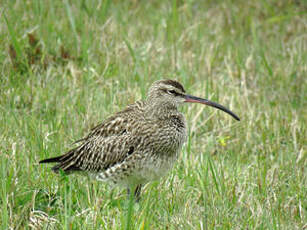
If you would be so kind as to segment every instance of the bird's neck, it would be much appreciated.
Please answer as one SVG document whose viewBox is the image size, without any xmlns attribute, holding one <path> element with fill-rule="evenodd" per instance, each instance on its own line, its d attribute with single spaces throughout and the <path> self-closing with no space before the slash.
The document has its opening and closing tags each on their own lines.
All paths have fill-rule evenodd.
<svg viewBox="0 0 307 230">
<path fill-rule="evenodd" d="M 177 104 L 176 106 L 174 103 L 167 101 L 158 101 L 150 102 L 149 100 L 147 105 L 146 112 L 146 116 L 150 118 L 153 118 L 162 119 L 169 116 L 173 114 L 177 114 L 178 112 Z"/>
</svg>

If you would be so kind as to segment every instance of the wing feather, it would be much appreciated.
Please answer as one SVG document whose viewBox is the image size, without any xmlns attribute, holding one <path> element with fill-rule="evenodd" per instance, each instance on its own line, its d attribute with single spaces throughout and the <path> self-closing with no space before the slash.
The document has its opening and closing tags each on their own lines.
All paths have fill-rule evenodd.
<svg viewBox="0 0 307 230">
<path fill-rule="evenodd" d="M 137 149 L 138 143 L 137 144 L 138 139 L 134 138 L 129 135 L 124 135 L 120 136 L 111 136 L 100 140 L 93 138 L 76 148 L 71 150 L 62 156 L 61 157 L 53 158 L 51 159 L 56 159 L 58 164 L 53 167 L 53 171 L 57 172 L 62 169 L 64 172 L 69 173 L 76 171 L 97 172 L 106 170 L 116 164 L 122 162 Z M 39 163 L 47 163 L 55 161 L 52 161 L 44 160 Z"/>
<path fill-rule="evenodd" d="M 72 149 L 65 154 L 64 155 L 51 158 L 40 161 L 40 163 L 58 163 L 52 169 L 56 172 L 62 170 L 67 173 L 75 171 L 89 171 L 96 172 L 105 170 L 115 164 L 123 161 L 129 155 L 136 150 L 136 146 L 139 139 L 132 134 L 132 129 L 136 130 L 135 125 L 142 123 L 143 117 L 143 113 L 144 101 L 138 101 L 115 115 L 110 117 L 103 122 L 92 129 L 86 137 L 77 141 L 80 145 Z"/>
<path fill-rule="evenodd" d="M 76 141 L 75 143 L 78 143 L 87 141 L 90 139 L 95 137 L 106 138 L 110 136 L 116 135 L 116 136 L 125 134 L 126 133 L 130 131 L 132 126 L 135 122 L 136 121 L 142 119 L 144 110 L 143 111 L 145 101 L 137 101 L 137 102 L 128 106 L 123 110 L 108 118 L 107 119 L 90 130 L 89 134 L 85 137 Z"/>
</svg>

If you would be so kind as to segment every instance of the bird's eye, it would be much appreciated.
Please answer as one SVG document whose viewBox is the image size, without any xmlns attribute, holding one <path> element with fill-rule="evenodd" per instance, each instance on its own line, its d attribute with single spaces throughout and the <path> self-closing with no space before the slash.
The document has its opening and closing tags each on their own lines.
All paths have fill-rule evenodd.
<svg viewBox="0 0 307 230">
<path fill-rule="evenodd" d="M 174 90 L 168 90 L 169 95 L 170 94 L 177 95 L 177 92 Z"/>
</svg>

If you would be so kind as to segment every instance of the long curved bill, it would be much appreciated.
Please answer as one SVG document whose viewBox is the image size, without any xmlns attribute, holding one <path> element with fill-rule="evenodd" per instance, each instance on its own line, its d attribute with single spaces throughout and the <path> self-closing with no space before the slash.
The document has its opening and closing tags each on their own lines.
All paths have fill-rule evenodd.
<svg viewBox="0 0 307 230">
<path fill-rule="evenodd" d="M 237 120 L 240 121 L 240 118 L 235 114 L 231 111 L 225 107 L 217 103 L 210 101 L 206 99 L 204 99 L 190 95 L 185 95 L 184 98 L 185 98 L 185 102 L 196 103 L 204 104 L 221 110 L 227 113 Z"/>
</svg>

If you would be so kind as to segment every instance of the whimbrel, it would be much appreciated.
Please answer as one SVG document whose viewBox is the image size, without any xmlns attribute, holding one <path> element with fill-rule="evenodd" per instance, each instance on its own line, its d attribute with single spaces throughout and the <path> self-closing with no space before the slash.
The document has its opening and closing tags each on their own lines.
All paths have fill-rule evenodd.
<svg viewBox="0 0 307 230">
<path fill-rule="evenodd" d="M 61 170 L 66 173 L 83 172 L 98 180 L 110 183 L 114 185 L 121 185 L 133 190 L 135 198 L 139 199 L 142 185 L 150 181 L 158 179 L 167 173 L 171 168 L 178 157 L 181 148 L 187 136 L 186 129 L 186 122 L 183 114 L 178 111 L 178 107 L 185 102 L 199 103 L 211 106 L 219 109 L 229 114 L 239 121 L 239 117 L 223 106 L 205 99 L 200 98 L 186 94 L 184 88 L 178 81 L 172 80 L 161 80 L 153 83 L 149 90 L 146 100 L 136 102 L 128 106 L 123 110 L 110 117 L 92 129 L 86 137 L 78 141 L 79 145 L 63 155 L 43 160 L 39 163 L 58 163 L 51 169 L 55 172 Z"/>
</svg>

